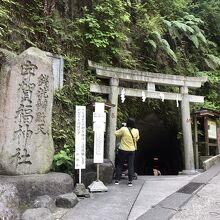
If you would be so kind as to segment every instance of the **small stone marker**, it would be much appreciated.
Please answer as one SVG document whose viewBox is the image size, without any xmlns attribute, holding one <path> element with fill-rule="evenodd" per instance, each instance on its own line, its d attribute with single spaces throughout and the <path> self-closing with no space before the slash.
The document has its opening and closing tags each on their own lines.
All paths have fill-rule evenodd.
<svg viewBox="0 0 220 220">
<path fill-rule="evenodd" d="M 90 197 L 89 191 L 85 188 L 85 185 L 81 183 L 82 184 L 78 183 L 77 182 L 75 189 L 74 188 L 74 193 L 77 195 L 75 196 L 88 198 Z"/>
<path fill-rule="evenodd" d="M 54 152 L 53 142 L 51 132 L 52 103 L 53 99 L 53 76 L 51 59 L 42 51 L 36 48 L 30 48 L 16 57 L 10 64 L 10 68 L 7 68 L 8 73 L 0 73 L 0 76 L 6 77 L 6 79 L 0 79 L 0 83 L 7 81 L 6 88 L 0 87 L 0 93 L 1 90 L 5 91 L 4 104 L 0 106 L 0 125 L 1 123 L 0 136 L 1 141 L 0 150 L 0 166 L 4 173 L 16 175 L 19 174 L 28 174 L 45 173 L 49 170 L 52 163 Z"/>
<path fill-rule="evenodd" d="M 57 196 L 56 201 L 56 205 L 57 207 L 68 208 L 73 208 L 79 201 L 77 197 L 74 193 L 68 193 L 66 194 L 65 194 Z"/>
<path fill-rule="evenodd" d="M 37 208 L 35 209 L 27 209 L 22 215 L 21 220 L 54 220 L 54 218 L 52 214 L 49 209 L 45 208 Z"/>
<path fill-rule="evenodd" d="M 51 197 L 47 195 L 42 195 L 44 196 L 38 196 L 34 201 L 33 207 L 36 208 L 46 208 L 50 210 L 52 212 L 56 209 L 55 200 L 51 198 Z"/>
</svg>

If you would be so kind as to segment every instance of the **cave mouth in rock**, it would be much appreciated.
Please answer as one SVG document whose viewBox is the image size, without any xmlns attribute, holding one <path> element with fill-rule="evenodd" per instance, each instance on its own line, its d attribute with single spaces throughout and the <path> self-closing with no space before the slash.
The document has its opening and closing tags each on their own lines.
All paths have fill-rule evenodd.
<svg viewBox="0 0 220 220">
<path fill-rule="evenodd" d="M 176 132 L 171 129 L 165 127 L 163 122 L 155 113 L 151 113 L 142 119 L 137 121 L 137 127 L 140 133 L 140 139 L 138 142 L 138 149 L 135 156 L 135 171 L 139 175 L 153 175 L 153 169 L 158 169 L 161 173 L 161 175 L 177 175 L 179 171 L 181 171 L 183 166 L 182 161 L 182 157 L 180 148 L 180 144 L 178 142 Z"/>
</svg>

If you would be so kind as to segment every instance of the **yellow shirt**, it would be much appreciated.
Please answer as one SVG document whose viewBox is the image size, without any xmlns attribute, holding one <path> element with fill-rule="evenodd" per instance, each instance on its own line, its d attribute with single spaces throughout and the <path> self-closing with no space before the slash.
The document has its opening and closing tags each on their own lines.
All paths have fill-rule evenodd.
<svg viewBox="0 0 220 220">
<path fill-rule="evenodd" d="M 135 151 L 137 148 L 137 143 L 136 143 L 139 138 L 139 130 L 135 128 L 133 128 L 130 130 L 134 138 L 134 142 L 128 128 L 126 127 L 121 127 L 119 130 L 115 131 L 115 136 L 121 138 L 119 149 L 126 151 Z M 134 144 L 135 141 L 135 146 Z"/>
</svg>

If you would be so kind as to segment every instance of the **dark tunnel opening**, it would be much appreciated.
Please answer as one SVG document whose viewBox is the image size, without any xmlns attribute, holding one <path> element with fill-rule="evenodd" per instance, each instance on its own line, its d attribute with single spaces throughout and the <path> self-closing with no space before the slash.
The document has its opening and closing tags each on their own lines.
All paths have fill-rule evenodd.
<svg viewBox="0 0 220 220">
<path fill-rule="evenodd" d="M 135 156 L 135 171 L 140 175 L 153 175 L 153 169 L 158 169 L 161 173 L 161 175 L 177 175 L 179 171 L 181 171 L 183 167 L 182 157 L 180 148 L 180 144 L 178 142 L 176 132 L 171 129 L 165 127 L 163 121 L 158 118 L 156 114 L 152 113 L 139 121 L 137 121 L 137 126 L 139 130 L 140 134 L 140 139 L 138 142 L 138 149 Z"/>
</svg>

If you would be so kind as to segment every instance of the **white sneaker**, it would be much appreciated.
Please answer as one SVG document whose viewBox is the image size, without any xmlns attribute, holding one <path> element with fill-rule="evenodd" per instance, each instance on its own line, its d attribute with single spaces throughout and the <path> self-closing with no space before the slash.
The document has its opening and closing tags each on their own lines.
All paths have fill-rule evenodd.
<svg viewBox="0 0 220 220">
<path fill-rule="evenodd" d="M 129 188 L 130 187 L 132 187 L 132 182 L 130 180 L 128 183 Z"/>
<path fill-rule="evenodd" d="M 119 185 L 119 181 L 117 180 L 115 180 L 115 185 Z"/>
</svg>

